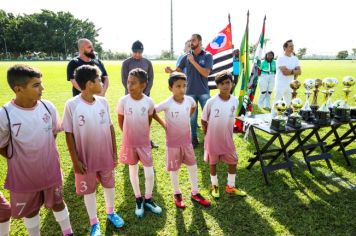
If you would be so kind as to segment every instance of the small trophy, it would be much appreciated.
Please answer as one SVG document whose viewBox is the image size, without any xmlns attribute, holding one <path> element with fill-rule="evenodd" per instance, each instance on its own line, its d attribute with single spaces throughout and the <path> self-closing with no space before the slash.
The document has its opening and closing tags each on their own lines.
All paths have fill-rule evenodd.
<svg viewBox="0 0 356 236">
<path fill-rule="evenodd" d="M 346 76 L 343 80 L 344 89 L 343 90 L 345 94 L 344 100 L 339 100 L 334 103 L 333 112 L 334 110 L 335 115 L 335 119 L 336 119 L 343 122 L 349 121 L 351 117 L 350 114 L 350 107 L 348 104 L 348 97 L 351 91 L 353 90 L 349 89 L 355 84 L 355 80 L 354 78 L 350 76 Z"/>
<path fill-rule="evenodd" d="M 284 131 L 286 128 L 286 120 L 283 114 L 287 107 L 286 102 L 282 99 L 277 101 L 274 103 L 274 107 L 277 111 L 277 113 L 278 115 L 272 119 L 271 125 L 271 129 L 275 130 L 276 131 Z"/>
<path fill-rule="evenodd" d="M 313 97 L 311 106 L 310 106 L 314 114 L 316 114 L 316 110 L 317 111 L 319 107 L 317 102 L 317 98 L 319 91 L 319 87 L 322 86 L 322 80 L 320 79 L 315 79 L 315 87 L 313 91 Z"/>
<path fill-rule="evenodd" d="M 296 99 L 297 93 L 298 95 L 297 90 L 300 88 L 301 84 L 298 80 L 294 79 L 290 84 L 290 88 L 293 90 L 292 93 L 292 101 L 295 97 Z M 286 115 L 290 115 L 292 112 L 292 108 L 290 103 L 288 109 L 287 107 Z"/>
<path fill-rule="evenodd" d="M 306 91 L 305 90 L 306 99 L 304 105 L 301 109 L 300 114 L 304 120 L 308 122 L 312 122 L 314 119 L 314 113 L 313 115 L 312 109 L 309 103 L 309 98 L 311 94 L 311 90 L 315 87 L 315 80 L 311 79 L 306 79 L 303 84 Z"/>
<path fill-rule="evenodd" d="M 298 98 L 293 98 L 291 102 L 291 107 L 293 111 L 293 113 L 292 114 L 288 116 L 287 125 L 293 128 L 297 128 L 295 129 L 301 128 L 302 124 L 301 122 L 302 120 L 302 116 L 298 114 L 300 113 L 299 112 L 302 107 L 302 100 Z"/>
<path fill-rule="evenodd" d="M 337 83 L 335 79 L 333 78 L 326 78 L 322 81 L 322 85 L 326 89 L 321 92 L 325 94 L 324 102 L 322 106 L 320 106 L 316 113 L 316 123 L 320 125 L 324 125 L 329 124 L 331 123 L 330 114 L 329 105 L 331 102 L 331 96 L 334 91 L 333 89 Z"/>
<path fill-rule="evenodd" d="M 351 119 L 356 119 L 356 106 L 354 108 L 353 106 L 350 110 Z M 355 104 L 356 104 L 356 93 L 353 97 Z"/>
<path fill-rule="evenodd" d="M 333 81 L 332 83 L 334 84 L 333 88 L 330 88 L 329 90 L 329 94 L 327 104 L 328 107 L 330 112 L 330 117 L 333 118 L 334 118 L 335 113 L 333 108 L 333 104 L 331 98 L 332 93 L 335 91 L 334 88 L 338 83 L 338 80 L 335 78 L 331 78 L 332 82 Z"/>
</svg>

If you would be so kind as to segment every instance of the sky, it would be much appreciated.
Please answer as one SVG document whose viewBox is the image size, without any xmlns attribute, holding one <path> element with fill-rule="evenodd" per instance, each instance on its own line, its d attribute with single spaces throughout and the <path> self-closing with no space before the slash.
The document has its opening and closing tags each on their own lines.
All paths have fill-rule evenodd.
<svg viewBox="0 0 356 236">
<path fill-rule="evenodd" d="M 185 41 L 194 33 L 199 33 L 203 39 L 204 47 L 228 24 L 228 16 L 230 12 L 234 45 L 239 48 L 246 24 L 246 12 L 250 10 L 250 34 L 249 43 L 254 45 L 257 41 L 261 32 L 264 15 L 266 15 L 266 38 L 270 39 L 265 50 L 273 50 L 277 55 L 282 53 L 282 44 L 289 39 L 293 39 L 296 51 L 300 48 L 307 48 L 307 54 L 336 55 L 337 51 L 348 50 L 351 54 L 352 48 L 356 48 L 356 27 L 354 26 L 355 18 L 356 1 L 348 0 L 329 1 L 325 0 L 283 0 L 244 0 L 173 0 L 174 50 L 177 55 L 182 53 Z M 142 41 L 144 45 L 144 55 L 155 55 L 160 54 L 162 50 L 170 50 L 170 0 L 103 0 L 99 1 L 83 0 L 1 0 L 0 9 L 17 14 L 30 14 L 46 9 L 54 11 L 69 11 L 76 17 L 82 19 L 88 19 L 94 23 L 97 28 L 101 28 L 98 39 L 102 44 L 104 49 L 120 52 L 130 52 L 132 43 L 136 40 Z"/>
</svg>

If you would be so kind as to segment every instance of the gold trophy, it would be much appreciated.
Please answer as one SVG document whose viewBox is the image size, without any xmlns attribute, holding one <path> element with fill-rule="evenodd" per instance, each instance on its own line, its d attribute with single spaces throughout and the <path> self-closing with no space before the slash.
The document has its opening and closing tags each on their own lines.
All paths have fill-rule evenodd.
<svg viewBox="0 0 356 236">
<path fill-rule="evenodd" d="M 297 97 L 297 90 L 300 88 L 301 84 L 298 80 L 294 79 L 290 84 L 290 88 L 293 90 L 292 93 L 292 100 Z M 290 103 L 289 106 L 287 109 L 287 115 L 290 115 L 292 112 L 292 107 Z"/>
<path fill-rule="evenodd" d="M 312 111 L 312 109 L 309 102 L 309 98 L 311 94 L 311 90 L 315 87 L 315 80 L 311 79 L 306 79 L 303 84 L 305 89 L 305 93 L 306 97 L 304 105 L 301 109 L 300 112 L 300 114 L 305 121 L 312 122 L 314 119 L 314 115 Z"/>
<path fill-rule="evenodd" d="M 299 113 L 300 109 L 301 109 L 303 104 L 301 99 L 297 98 L 293 98 L 291 102 L 291 107 L 293 111 L 293 113 L 292 114 L 288 116 L 287 125 L 293 128 L 297 128 L 295 129 L 301 128 L 302 124 L 302 117 Z"/>
<path fill-rule="evenodd" d="M 333 108 L 333 104 L 331 98 L 332 93 L 335 91 L 334 88 L 330 88 L 332 89 L 329 89 L 329 94 L 327 104 L 328 107 L 330 112 L 330 117 L 333 118 L 334 118 L 335 113 Z M 330 78 L 333 80 L 334 86 L 334 87 L 338 84 L 338 80 L 335 78 Z"/>
<path fill-rule="evenodd" d="M 348 104 L 348 97 L 351 91 L 353 90 L 349 89 L 355 84 L 355 80 L 354 78 L 350 76 L 346 76 L 343 80 L 344 89 L 343 90 L 345 94 L 344 100 L 339 100 L 334 103 L 333 110 L 335 114 L 335 119 L 336 119 L 343 122 L 349 121 L 351 117 L 350 116 L 350 107 Z"/>
<path fill-rule="evenodd" d="M 277 112 L 278 115 L 272 119 L 271 126 L 270 128 L 276 131 L 284 131 L 286 128 L 286 120 L 283 114 L 285 111 L 287 107 L 287 105 L 283 98 L 281 100 L 277 100 L 274 104 L 274 108 L 278 111 Z"/>
<path fill-rule="evenodd" d="M 337 83 L 337 80 L 333 78 L 325 78 L 324 80 L 323 78 L 322 84 L 325 89 L 321 92 L 325 94 L 324 101 L 323 105 L 319 107 L 319 108 L 316 113 L 316 123 L 320 125 L 324 125 L 329 124 L 331 123 L 329 105 L 331 102 L 331 96 L 334 91 L 333 89 Z"/>
<path fill-rule="evenodd" d="M 318 109 L 319 108 L 317 100 L 318 95 L 319 91 L 319 87 L 322 86 L 322 80 L 320 79 L 315 79 L 315 87 L 313 91 L 313 97 L 311 106 L 310 106 L 314 114 L 316 114 L 316 112 Z"/>
<path fill-rule="evenodd" d="M 356 119 L 356 106 L 354 108 L 353 106 L 350 110 L 350 113 L 351 119 Z M 356 104 L 356 93 L 353 97 L 355 104 Z"/>
</svg>

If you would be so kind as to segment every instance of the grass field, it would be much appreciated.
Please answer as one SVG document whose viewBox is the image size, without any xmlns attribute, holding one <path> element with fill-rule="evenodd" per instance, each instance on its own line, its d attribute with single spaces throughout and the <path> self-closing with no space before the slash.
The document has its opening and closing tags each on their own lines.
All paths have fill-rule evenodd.
<svg viewBox="0 0 356 236">
<path fill-rule="evenodd" d="M 190 199 L 190 186 L 186 168 L 181 168 L 180 183 L 187 206 L 185 210 L 176 209 L 172 197 L 172 190 L 168 174 L 165 170 L 165 132 L 153 121 L 151 132 L 152 139 L 160 145 L 159 149 L 154 149 L 153 154 L 155 173 L 155 185 L 153 197 L 163 209 L 163 215 L 157 216 L 147 212 L 143 219 L 137 219 L 134 214 L 135 202 L 128 175 L 128 168 L 120 163 L 116 169 L 116 209 L 126 222 L 125 228 L 117 230 L 106 222 L 105 206 L 102 187 L 97 189 L 98 215 L 104 235 L 275 235 L 356 235 L 356 157 L 351 160 L 353 167 L 347 166 L 341 154 L 335 149 L 331 151 L 334 172 L 330 172 L 324 161 L 313 162 L 317 174 L 313 175 L 307 170 L 300 152 L 291 157 L 295 166 L 295 179 L 291 178 L 289 172 L 282 170 L 270 174 L 271 186 L 265 186 L 259 165 L 254 166 L 251 170 L 247 170 L 248 160 L 255 150 L 251 140 L 245 141 L 241 135 L 234 136 L 239 158 L 237 185 L 248 193 L 247 198 L 230 197 L 222 192 L 227 178 L 226 167 L 222 165 L 218 166 L 218 173 L 222 198 L 216 201 L 212 199 L 212 206 L 207 209 L 193 203 Z M 72 226 L 76 235 L 89 235 L 89 222 L 83 200 L 75 194 L 74 178 L 71 161 L 67 150 L 64 136 L 62 132 L 56 139 L 61 159 L 61 165 L 64 172 L 64 188 L 65 200 L 69 208 Z M 71 85 L 66 80 L 66 62 L 29 62 L 43 72 L 44 93 L 43 98 L 53 101 L 62 116 L 65 102 L 71 95 Z M 346 74 L 356 77 L 356 61 L 302 61 L 302 81 L 306 78 L 323 78 L 329 76 L 338 78 L 340 82 Z M 114 111 L 117 101 L 124 93 L 120 75 L 121 64 L 117 62 L 104 62 L 111 81 L 107 96 L 117 136 L 117 142 L 120 148 L 121 136 Z M 157 104 L 170 95 L 167 86 L 167 76 L 162 69 L 167 65 L 173 66 L 175 62 L 154 62 L 155 81 L 151 95 Z M 203 160 L 203 150 L 200 146 L 196 151 L 199 173 L 199 183 L 202 194 L 208 197 L 210 184 L 209 167 Z M 60 235 L 60 229 L 51 212 L 43 208 L 41 212 L 41 235 Z M 0 62 L 0 105 L 14 97 L 6 82 L 6 69 L 15 62 Z M 11 224 L 11 235 L 26 235 L 26 230 L 21 220 L 13 220 Z M 6 161 L 1 157 L 0 164 L 0 189 L 9 200 L 9 192 L 2 187 L 6 172 Z M 341 83 L 339 83 L 333 96 L 333 100 L 339 99 L 343 96 Z M 141 191 L 143 188 L 143 170 L 140 169 Z M 300 89 L 298 96 L 304 100 L 304 89 Z M 261 142 L 268 138 L 260 134 Z M 351 93 L 355 94 L 356 85 Z M 356 149 L 355 141 L 351 146 Z M 255 112 L 264 112 L 258 110 L 255 106 Z"/>
</svg>

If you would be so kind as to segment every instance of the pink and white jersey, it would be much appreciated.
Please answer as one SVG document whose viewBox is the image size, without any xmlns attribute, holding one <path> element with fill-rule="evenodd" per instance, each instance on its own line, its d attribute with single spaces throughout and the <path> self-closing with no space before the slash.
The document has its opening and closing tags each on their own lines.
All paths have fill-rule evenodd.
<svg viewBox="0 0 356 236">
<path fill-rule="evenodd" d="M 39 100 L 33 108 L 28 109 L 17 106 L 13 101 L 6 103 L 5 107 L 8 112 L 11 126 L 10 130 L 7 116 L 4 108 L 0 108 L 0 148 L 8 146 L 7 153 L 9 157 L 13 153 L 12 158 L 7 160 L 8 169 L 5 183 L 5 187 L 11 191 L 22 193 L 40 191 L 49 188 L 53 186 L 62 184 L 59 156 L 56 145 L 54 135 L 60 131 L 60 123 L 56 109 L 53 104 L 48 101 L 43 101 L 50 112 L 46 108 Z M 11 132 L 12 140 L 10 142 L 10 137 L 9 132 Z"/>
<path fill-rule="evenodd" d="M 235 115 L 238 103 L 237 99 L 231 95 L 229 100 L 225 101 L 220 98 L 219 95 L 215 95 L 215 96 L 209 99 L 204 107 L 201 119 L 208 122 L 207 131 L 204 142 L 204 147 L 207 152 L 211 155 L 220 155 L 234 153 L 236 152 L 235 146 L 233 140 L 233 128 L 235 120 Z"/>
<path fill-rule="evenodd" d="M 154 101 L 149 97 L 143 94 L 143 98 L 139 100 L 135 100 L 128 94 L 120 99 L 117 108 L 117 113 L 124 116 L 123 133 L 122 145 L 128 147 L 134 147 L 132 148 L 141 147 L 150 147 L 150 134 L 149 115 L 153 115 L 154 107 Z"/>
<path fill-rule="evenodd" d="M 112 124 L 107 101 L 104 97 L 94 96 L 95 100 L 91 103 L 86 102 L 80 94 L 68 100 L 65 106 L 62 126 L 65 132 L 72 133 L 75 139 L 76 150 L 78 155 L 78 159 L 83 163 L 87 170 L 87 172 L 94 172 L 108 170 L 112 170 L 114 167 L 113 152 L 113 145 L 110 127 Z"/>
<path fill-rule="evenodd" d="M 165 113 L 165 119 L 167 127 L 167 136 L 166 145 L 169 147 L 180 147 L 185 146 L 191 144 L 190 118 L 190 109 L 196 107 L 196 103 L 192 97 L 188 96 L 184 96 L 184 99 L 182 103 L 177 102 L 171 97 L 166 100 L 155 107 L 157 113 L 164 111 Z"/>
</svg>

